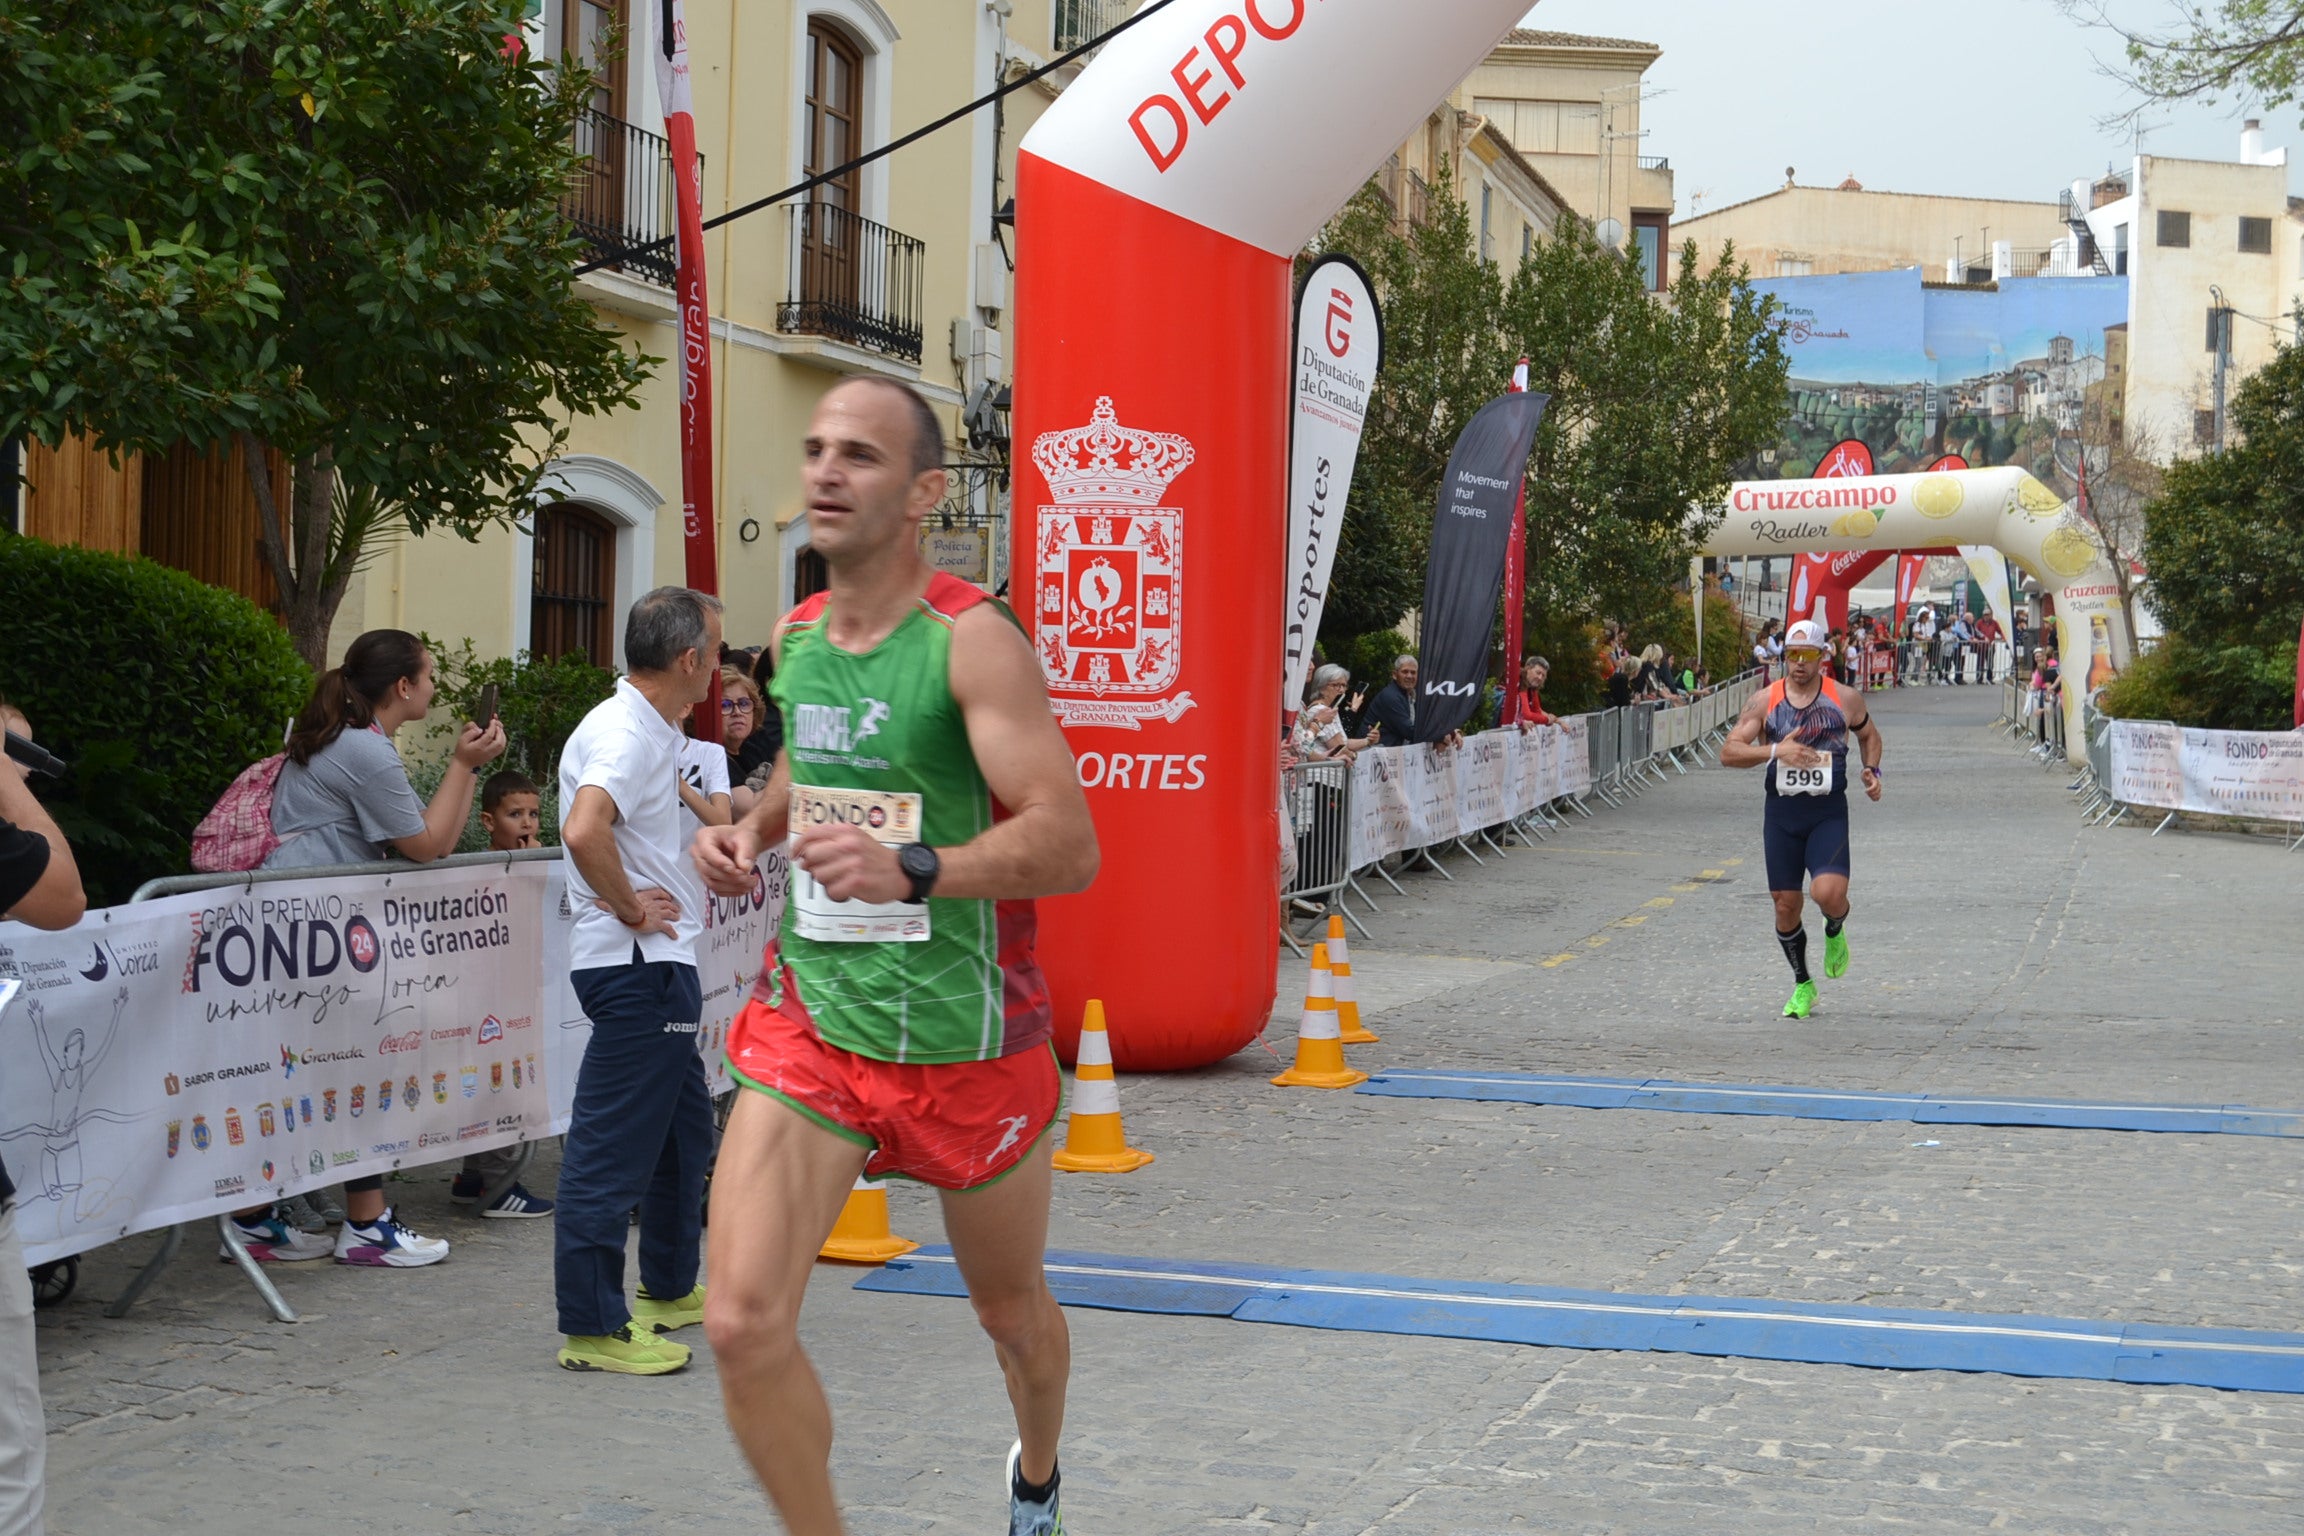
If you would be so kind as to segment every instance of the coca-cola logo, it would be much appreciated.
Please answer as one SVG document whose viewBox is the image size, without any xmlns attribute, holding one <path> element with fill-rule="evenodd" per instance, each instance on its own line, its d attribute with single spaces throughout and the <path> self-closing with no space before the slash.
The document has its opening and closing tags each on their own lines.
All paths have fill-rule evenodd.
<svg viewBox="0 0 2304 1536">
<path fill-rule="evenodd" d="M 378 1044 L 377 1049 L 380 1053 L 389 1053 L 419 1050 L 423 1042 L 423 1030 L 417 1029 L 402 1034 L 384 1037 Z"/>
</svg>

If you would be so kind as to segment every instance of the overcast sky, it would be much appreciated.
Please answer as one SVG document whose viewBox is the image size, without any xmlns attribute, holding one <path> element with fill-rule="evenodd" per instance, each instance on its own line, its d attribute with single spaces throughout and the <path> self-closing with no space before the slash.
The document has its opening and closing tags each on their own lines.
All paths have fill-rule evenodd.
<svg viewBox="0 0 2304 1536">
<path fill-rule="evenodd" d="M 1851 173 L 1868 189 L 2048 201 L 2073 180 L 2130 158 L 2131 141 L 2100 121 L 2132 104 L 2121 86 L 2101 74 L 2096 61 L 2120 59 L 2118 38 L 2078 26 L 2047 0 L 1770 0 L 1755 5 L 1712 0 L 1540 0 L 1526 26 L 1653 42 L 1664 54 L 1648 73 L 1642 153 L 1670 158 L 1682 218 L 1774 190 L 1790 165 L 1803 185 L 1835 185 Z M 2155 113 L 2141 143 L 2144 152 L 2207 159 L 2236 159 L 2242 111 L 2229 106 L 2189 106 Z M 2268 147 L 2304 148 L 2297 108 L 2262 114 Z M 2130 25 L 2157 26 L 2172 13 L 2166 0 L 2116 0 L 2116 13 Z"/>
</svg>

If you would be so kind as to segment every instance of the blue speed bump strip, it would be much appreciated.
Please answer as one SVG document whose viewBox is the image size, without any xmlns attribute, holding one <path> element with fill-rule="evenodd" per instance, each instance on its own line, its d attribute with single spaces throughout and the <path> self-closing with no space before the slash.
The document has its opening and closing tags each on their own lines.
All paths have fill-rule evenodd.
<svg viewBox="0 0 2304 1536">
<path fill-rule="evenodd" d="M 1350 1331 L 1456 1338 L 1567 1348 L 1642 1351 L 1902 1369 L 1935 1369 L 2304 1394 L 2304 1334 L 2129 1325 L 2081 1320 L 1685 1296 L 1656 1296 L 1050 1251 L 1045 1262 L 1051 1288 L 1061 1304 L 1117 1311 L 1200 1316 Z M 896 1260 L 858 1281 L 858 1290 L 958 1298 L 967 1294 L 949 1247 L 931 1247 Z"/>
<path fill-rule="evenodd" d="M 1606 1109 L 1623 1108 L 1699 1113 L 1777 1116 L 1829 1120 L 2052 1127 L 2148 1132 L 2304 1137 L 2304 1111 L 2233 1106 L 2114 1103 L 1955 1094 L 1902 1094 L 1796 1087 L 1672 1082 L 1667 1080 L 1576 1077 L 1470 1069 L 1401 1069 L 1376 1074 L 1356 1091 L 1366 1095 L 1496 1101 Z"/>
</svg>

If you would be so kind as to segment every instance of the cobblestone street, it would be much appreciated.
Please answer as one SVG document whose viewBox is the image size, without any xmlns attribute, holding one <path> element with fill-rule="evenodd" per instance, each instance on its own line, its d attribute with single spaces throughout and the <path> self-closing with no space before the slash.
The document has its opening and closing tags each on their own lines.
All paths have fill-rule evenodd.
<svg viewBox="0 0 2304 1536">
<path fill-rule="evenodd" d="M 1790 979 L 1769 931 L 1757 776 L 1705 768 L 1532 848 L 1404 878 L 1353 954 L 1377 1045 L 1351 1049 L 1360 1068 L 1465 1066 L 1764 1084 L 2304 1107 L 2298 952 L 2304 860 L 2266 839 L 2082 829 L 2063 783 L 1987 728 L 1995 693 L 1946 687 L 1875 697 L 1887 744 L 1887 800 L 1855 804 L 1854 968 L 1801 1023 L 1778 1017 Z M 2304 1281 L 2304 1144 L 2291 1139 L 1642 1113 L 1281 1090 L 1266 1083 L 1292 1034 L 1303 967 L 1287 957 L 1270 1042 L 1199 1073 L 1122 1080 L 1129 1136 L 1159 1160 L 1127 1177 L 1060 1176 L 1051 1243 L 1071 1249 L 1589 1288 L 2292 1330 Z M 2304 1396 L 1514 1346 L 1073 1309 L 1075 1368 L 1064 1462 L 1067 1527 L 1080 1536 L 1174 1533 L 1786 1532 L 1880 1524 L 1913 1530 L 2122 1533 L 2295 1531 L 2304 1515 Z M 200 1237 L 125 1321 L 101 1313 L 157 1239 L 143 1236 L 88 1256 L 75 1298 L 41 1319 L 53 1530 L 63 1536 L 362 1528 L 425 1532 L 757 1532 L 774 1526 L 726 1431 L 708 1348 L 685 1375 L 644 1381 L 555 1369 L 549 1222 L 479 1222 L 450 1211 L 445 1167 L 391 1187 L 414 1223 L 457 1244 L 447 1264 L 403 1273 L 308 1265 L 273 1272 L 304 1321 L 281 1327 Z M 961 1302 L 853 1292 L 857 1271 L 819 1266 L 803 1326 L 837 1413 L 836 1472 L 858 1533 L 995 1531 L 1009 1413 L 994 1360 Z M 933 1198 L 902 1184 L 890 1196 L 898 1232 L 940 1241 Z M 549 1154 L 528 1182 L 551 1193 Z"/>
</svg>

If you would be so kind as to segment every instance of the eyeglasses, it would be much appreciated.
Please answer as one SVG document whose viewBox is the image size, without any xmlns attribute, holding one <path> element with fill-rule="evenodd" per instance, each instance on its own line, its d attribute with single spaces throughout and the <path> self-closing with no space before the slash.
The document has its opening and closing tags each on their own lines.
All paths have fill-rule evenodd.
<svg viewBox="0 0 2304 1536">
<path fill-rule="evenodd" d="M 748 698 L 723 698 L 719 704 L 722 714 L 751 713 L 754 707 L 753 701 Z"/>
</svg>

